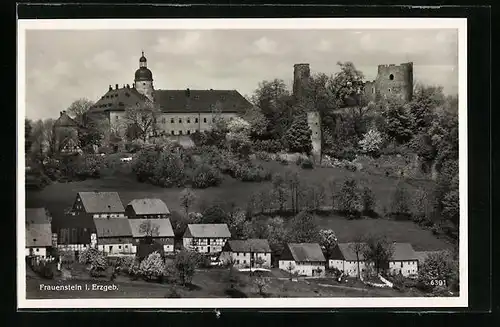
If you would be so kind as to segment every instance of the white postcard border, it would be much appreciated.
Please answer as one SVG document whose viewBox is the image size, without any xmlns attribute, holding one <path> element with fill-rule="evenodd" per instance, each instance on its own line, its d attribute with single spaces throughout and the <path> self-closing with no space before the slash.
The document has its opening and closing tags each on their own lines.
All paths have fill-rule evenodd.
<svg viewBox="0 0 500 327">
<path fill-rule="evenodd" d="M 435 308 L 468 307 L 468 230 L 467 219 L 468 215 L 467 144 L 467 20 L 462 18 L 324 18 L 302 19 L 115 19 L 91 20 L 87 19 L 27 20 L 18 20 L 17 85 L 17 272 L 18 309 L 91 308 L 280 308 L 414 308 L 420 307 Z M 26 299 L 25 254 L 25 177 L 24 132 L 26 63 L 25 42 L 25 34 L 27 30 L 39 29 L 48 30 L 94 30 L 98 29 L 117 30 L 156 30 L 245 29 L 312 29 L 352 29 L 356 30 L 373 29 L 458 29 L 459 81 L 459 168 L 460 214 L 459 247 L 460 297 L 386 298 L 375 297 L 371 298 L 311 298 L 225 299 L 221 298 L 165 299 Z"/>
</svg>

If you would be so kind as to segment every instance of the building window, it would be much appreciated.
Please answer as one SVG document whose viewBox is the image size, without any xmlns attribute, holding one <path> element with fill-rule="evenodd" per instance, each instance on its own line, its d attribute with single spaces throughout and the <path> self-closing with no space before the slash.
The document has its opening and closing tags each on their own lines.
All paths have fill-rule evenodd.
<svg viewBox="0 0 500 327">
<path fill-rule="evenodd" d="M 389 77 L 390 80 L 394 80 L 394 75 L 392 74 L 390 74 Z"/>
<path fill-rule="evenodd" d="M 182 130 L 179 130 L 179 135 L 183 135 L 183 134 Z"/>
<path fill-rule="evenodd" d="M 204 123 L 207 123 L 207 119 L 205 117 L 203 120 Z"/>
<path fill-rule="evenodd" d="M 145 84 L 147 83 L 143 82 L 143 86 L 147 85 Z"/>
<path fill-rule="evenodd" d="M 182 119 L 180 117 L 179 119 L 179 123 L 182 123 Z"/>
<path fill-rule="evenodd" d="M 121 247 L 123 246 L 119 246 L 119 249 L 123 248 Z"/>
<path fill-rule="evenodd" d="M 129 248 L 128 247 L 128 245 L 125 245 L 125 249 Z"/>
<path fill-rule="evenodd" d="M 175 133 L 172 129 L 171 134 L 171 135 L 175 135 Z"/>
<path fill-rule="evenodd" d="M 372 88 L 372 94 L 376 93 L 375 92 L 375 88 L 373 86 Z"/>
<path fill-rule="evenodd" d="M 389 94 L 391 92 L 391 88 L 389 88 L 388 90 Z"/>
<path fill-rule="evenodd" d="M 36 248 L 36 252 L 39 252 L 39 250 L 40 249 Z"/>
<path fill-rule="evenodd" d="M 215 118 L 212 118 L 212 123 L 216 122 L 215 121 Z"/>
<path fill-rule="evenodd" d="M 198 118 L 195 118 L 195 123 L 198 123 Z"/>
<path fill-rule="evenodd" d="M 166 119 L 164 118 L 162 118 L 162 124 L 165 124 L 166 123 Z"/>
<path fill-rule="evenodd" d="M 187 123 L 190 123 L 190 118 L 187 118 Z"/>
<path fill-rule="evenodd" d="M 172 117 L 170 121 L 173 125 L 174 122 L 174 119 Z"/>
<path fill-rule="evenodd" d="M 191 133 L 191 131 L 189 129 L 187 132 L 187 135 L 190 135 Z"/>
</svg>

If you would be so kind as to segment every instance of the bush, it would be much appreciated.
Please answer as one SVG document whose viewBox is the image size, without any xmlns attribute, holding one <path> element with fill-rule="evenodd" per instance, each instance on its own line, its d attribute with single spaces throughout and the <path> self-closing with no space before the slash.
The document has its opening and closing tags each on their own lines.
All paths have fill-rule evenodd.
<svg viewBox="0 0 500 327">
<path fill-rule="evenodd" d="M 257 159 L 268 162 L 272 160 L 272 155 L 267 152 L 259 151 L 255 153 Z"/>
<path fill-rule="evenodd" d="M 145 145 L 145 143 L 141 140 L 137 139 L 135 140 L 134 140 L 125 144 L 125 149 L 126 151 L 131 153 L 135 153 L 143 149 Z"/>
<path fill-rule="evenodd" d="M 361 212 L 363 209 L 362 199 L 361 198 L 358 189 L 356 180 L 346 180 L 341 189 L 339 197 L 337 203 L 340 211 L 345 214 L 352 218 L 359 217 Z"/>
<path fill-rule="evenodd" d="M 375 196 L 372 190 L 368 187 L 364 187 L 362 193 L 361 197 L 361 201 L 363 206 L 363 212 L 364 214 L 369 216 L 374 217 L 376 216 L 375 211 Z"/>
<path fill-rule="evenodd" d="M 314 168 L 313 163 L 309 158 L 304 158 L 306 159 L 303 159 L 301 163 L 300 164 L 300 165 L 302 169 L 312 169 Z"/>
<path fill-rule="evenodd" d="M 255 140 L 253 143 L 253 148 L 255 152 L 260 151 L 272 153 L 276 153 L 283 150 L 284 147 L 282 143 L 278 140 L 270 139 L 272 140 Z"/>
<path fill-rule="evenodd" d="M 124 257 L 119 257 L 115 265 L 118 267 L 119 271 L 127 273 L 129 273 L 129 270 L 132 265 L 136 260 L 137 259 L 133 256 L 122 256 Z"/>
<path fill-rule="evenodd" d="M 94 248 L 90 248 L 81 252 L 79 256 L 79 262 L 86 265 L 90 263 L 90 275 L 93 277 L 98 277 L 102 276 L 102 273 L 108 268 L 108 263 L 105 255 Z"/>
<path fill-rule="evenodd" d="M 139 268 L 139 272 L 142 277 L 147 280 L 155 280 L 163 276 L 165 268 L 164 262 L 159 252 L 155 251 L 147 256 L 140 264 Z"/>
<path fill-rule="evenodd" d="M 419 268 L 418 281 L 418 286 L 422 291 L 430 292 L 442 286 L 454 289 L 458 289 L 458 278 L 459 274 L 458 263 L 453 259 L 449 253 L 443 252 L 437 253 L 430 253 Z M 444 280 L 447 285 L 440 285 L 440 281 Z"/>
<path fill-rule="evenodd" d="M 80 158 L 78 158 L 75 171 L 76 176 L 83 178 L 98 178 L 100 175 L 100 171 L 103 165 L 103 158 L 99 155 L 91 154 L 81 155 Z"/>
<path fill-rule="evenodd" d="M 52 267 L 44 260 L 42 260 L 38 262 L 33 263 L 32 270 L 41 277 L 47 279 L 53 279 L 54 275 Z"/>
<path fill-rule="evenodd" d="M 392 215 L 398 217 L 408 219 L 411 215 L 410 208 L 411 204 L 410 199 L 410 195 L 407 188 L 403 183 L 399 183 L 396 187 L 395 191 L 393 195 L 391 206 Z"/>
<path fill-rule="evenodd" d="M 219 170 L 212 166 L 208 164 L 203 164 L 197 168 L 193 173 L 191 181 L 194 188 L 207 188 L 213 186 L 218 186 L 222 181 L 222 176 Z"/>
<path fill-rule="evenodd" d="M 262 165 L 255 165 L 248 163 L 240 163 L 237 167 L 235 172 L 234 177 L 244 182 L 258 182 L 267 181 L 271 179 L 271 172 L 263 167 Z"/>
</svg>

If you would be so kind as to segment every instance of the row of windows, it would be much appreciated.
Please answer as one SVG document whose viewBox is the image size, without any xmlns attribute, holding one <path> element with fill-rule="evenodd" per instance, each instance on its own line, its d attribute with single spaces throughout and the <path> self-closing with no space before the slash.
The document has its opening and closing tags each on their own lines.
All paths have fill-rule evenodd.
<svg viewBox="0 0 500 327">
<path fill-rule="evenodd" d="M 173 118 L 171 118 L 170 121 L 171 124 L 173 124 L 175 123 L 175 119 Z M 191 118 L 187 118 L 186 121 L 187 124 L 191 123 Z M 194 123 L 199 123 L 199 118 L 194 118 Z M 162 118 L 162 124 L 166 124 L 166 118 Z M 207 117 L 203 118 L 203 123 L 207 123 Z M 183 122 L 182 118 L 179 118 L 178 121 L 178 123 L 182 123 Z M 212 118 L 212 122 L 216 121 L 214 120 L 216 119 Z"/>
</svg>

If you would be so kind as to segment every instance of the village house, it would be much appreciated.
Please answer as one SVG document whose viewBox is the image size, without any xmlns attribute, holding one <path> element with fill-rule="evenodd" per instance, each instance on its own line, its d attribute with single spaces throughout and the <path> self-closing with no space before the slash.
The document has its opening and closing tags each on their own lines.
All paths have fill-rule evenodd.
<svg viewBox="0 0 500 327">
<path fill-rule="evenodd" d="M 222 251 L 222 248 L 231 236 L 231 234 L 228 228 L 227 224 L 188 224 L 185 232 L 183 236 L 183 244 L 184 248 L 197 251 L 201 253 L 218 253 Z"/>
<path fill-rule="evenodd" d="M 133 240 L 132 233 L 128 219 L 118 218 L 93 218 L 96 229 L 96 233 L 92 235 L 91 240 L 93 248 L 97 243 L 97 249 L 109 255 L 130 255 L 135 254 L 137 250 Z"/>
<path fill-rule="evenodd" d="M 367 263 L 364 257 L 363 252 L 364 243 L 339 243 L 329 259 L 329 268 L 334 269 L 338 269 L 346 275 L 352 277 L 358 277 L 358 266 L 361 273 L 359 275 L 367 273 L 374 267 L 374 262 Z M 356 255 L 356 247 L 359 247 L 359 251 Z M 358 258 L 359 260 L 359 266 L 358 263 Z"/>
<path fill-rule="evenodd" d="M 95 234 L 95 225 L 91 216 L 87 215 L 65 215 L 61 213 L 55 216 L 53 223 L 53 229 L 57 234 L 57 250 L 64 252 L 73 252 L 77 258 L 80 251 L 87 250 L 92 243 L 91 237 Z"/>
<path fill-rule="evenodd" d="M 91 215 L 92 218 L 125 218 L 125 210 L 117 192 L 101 192 L 96 191 L 92 192 L 78 192 L 77 196 L 71 211 L 72 215 L 86 214 Z"/>
<path fill-rule="evenodd" d="M 125 211 L 125 215 L 129 218 L 142 218 L 146 219 L 153 218 L 166 218 L 171 214 L 167 206 L 161 199 L 151 198 L 145 198 L 143 199 L 134 199 L 126 206 Z"/>
<path fill-rule="evenodd" d="M 249 239 L 247 240 L 228 240 L 223 247 L 219 260 L 225 263 L 232 261 L 235 267 L 240 268 L 271 268 L 271 250 L 268 241 L 265 239 Z"/>
<path fill-rule="evenodd" d="M 174 249 L 174 233 L 169 218 L 165 219 L 130 219 L 128 220 L 134 242 L 133 245 L 139 246 L 139 243 L 148 243 L 148 237 L 154 243 L 161 244 L 164 253 L 173 253 Z"/>
<path fill-rule="evenodd" d="M 286 271 L 293 274 L 297 274 L 301 276 L 324 276 L 325 272 L 326 260 L 318 243 L 288 243 L 283 253 L 279 260 L 279 269 Z"/>
<path fill-rule="evenodd" d="M 26 243 L 25 248 L 25 255 L 43 258 L 46 258 L 50 256 L 50 250 L 53 245 L 53 238 L 51 224 L 51 217 L 45 208 L 26 208 L 25 213 L 25 239 Z"/>
<path fill-rule="evenodd" d="M 389 270 L 389 274 L 394 275 L 400 274 L 406 277 L 410 277 L 418 275 L 418 257 L 413 248 L 411 244 L 407 243 L 396 243 L 396 241 L 393 245 L 393 254 L 388 266 Z"/>
</svg>

